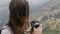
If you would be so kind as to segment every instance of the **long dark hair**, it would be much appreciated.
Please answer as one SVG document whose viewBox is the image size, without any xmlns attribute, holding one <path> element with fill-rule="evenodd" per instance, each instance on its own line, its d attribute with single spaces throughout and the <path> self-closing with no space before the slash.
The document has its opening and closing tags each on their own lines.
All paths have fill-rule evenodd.
<svg viewBox="0 0 60 34">
<path fill-rule="evenodd" d="M 27 1 L 25 0 L 12 0 L 10 3 L 9 8 L 10 12 L 9 21 L 7 25 L 10 27 L 14 34 L 22 34 L 26 28 L 27 29 L 29 26 L 29 21 L 28 23 L 29 13 L 29 6 Z"/>
</svg>

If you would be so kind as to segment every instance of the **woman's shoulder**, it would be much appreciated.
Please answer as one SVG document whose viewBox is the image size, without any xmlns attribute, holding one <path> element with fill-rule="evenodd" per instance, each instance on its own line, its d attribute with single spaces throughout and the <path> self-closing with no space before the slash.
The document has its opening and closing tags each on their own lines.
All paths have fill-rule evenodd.
<svg viewBox="0 0 60 34">
<path fill-rule="evenodd" d="M 13 34 L 13 33 L 10 27 L 8 26 L 4 26 L 1 28 L 5 28 L 1 31 L 1 34 Z"/>
<path fill-rule="evenodd" d="M 5 29 L 4 28 L 1 32 L 1 34 L 11 34 L 11 32 L 9 30 Z"/>
</svg>

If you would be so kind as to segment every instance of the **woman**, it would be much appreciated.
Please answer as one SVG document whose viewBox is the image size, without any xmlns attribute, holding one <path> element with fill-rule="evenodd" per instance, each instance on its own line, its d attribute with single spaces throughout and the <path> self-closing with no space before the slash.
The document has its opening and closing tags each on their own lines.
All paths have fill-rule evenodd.
<svg viewBox="0 0 60 34">
<path fill-rule="evenodd" d="M 24 34 L 24 32 L 27 28 L 28 30 L 29 24 L 28 20 L 29 16 L 29 6 L 27 1 L 25 0 L 12 0 L 10 3 L 9 8 L 10 12 L 9 21 L 3 28 L 6 28 L 2 30 L 1 33 L 2 34 Z M 36 33 L 34 32 L 38 33 L 35 31 L 39 31 L 38 30 L 41 26 L 36 30 L 34 29 L 35 30 L 31 33 L 34 34 Z M 42 30 L 41 29 L 41 31 L 42 31 Z"/>
</svg>

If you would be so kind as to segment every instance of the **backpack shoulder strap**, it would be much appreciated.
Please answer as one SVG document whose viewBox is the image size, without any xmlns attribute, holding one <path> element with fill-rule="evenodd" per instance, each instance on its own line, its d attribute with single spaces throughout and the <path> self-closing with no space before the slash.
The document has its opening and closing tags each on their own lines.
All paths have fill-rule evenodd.
<svg viewBox="0 0 60 34">
<path fill-rule="evenodd" d="M 2 28 L 1 30 L 0 28 L 0 34 L 1 34 L 1 31 L 6 28 Z"/>
</svg>

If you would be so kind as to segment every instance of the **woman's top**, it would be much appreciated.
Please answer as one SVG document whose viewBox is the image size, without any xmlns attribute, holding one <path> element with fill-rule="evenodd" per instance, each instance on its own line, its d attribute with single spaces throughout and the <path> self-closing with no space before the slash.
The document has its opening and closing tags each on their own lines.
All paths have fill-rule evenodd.
<svg viewBox="0 0 60 34">
<path fill-rule="evenodd" d="M 13 34 L 13 32 L 9 26 L 4 26 L 2 27 L 3 31 L 2 29 L 1 34 Z M 28 32 L 22 32 L 25 34 L 31 34 Z"/>
<path fill-rule="evenodd" d="M 6 26 L 1 27 L 4 28 L 1 32 L 1 34 L 13 34 L 13 33 L 10 27 Z"/>
</svg>

